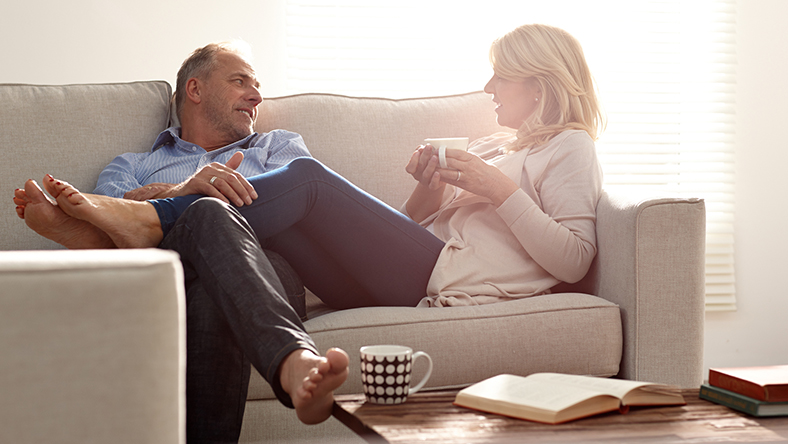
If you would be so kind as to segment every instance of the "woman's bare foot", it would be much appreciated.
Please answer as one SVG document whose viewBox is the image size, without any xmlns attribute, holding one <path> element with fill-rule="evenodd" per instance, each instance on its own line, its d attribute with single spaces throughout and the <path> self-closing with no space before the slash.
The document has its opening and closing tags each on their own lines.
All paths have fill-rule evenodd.
<svg viewBox="0 0 788 444">
<path fill-rule="evenodd" d="M 317 356 L 309 350 L 301 349 L 290 353 L 283 362 L 280 368 L 280 381 L 285 391 L 290 395 L 299 419 L 306 424 L 316 424 L 325 420 L 331 415 L 333 404 L 333 391 L 339 387 L 347 379 L 349 360 L 347 353 L 337 348 L 328 349 L 325 357 Z"/>
<path fill-rule="evenodd" d="M 137 248 L 156 247 L 162 240 L 163 234 L 158 216 L 154 207 L 148 203 L 97 195 L 82 193 L 66 182 L 47 176 L 45 186 L 57 201 L 59 207 L 68 215 L 74 218 L 91 223 L 107 234 L 118 248 Z"/>
<path fill-rule="evenodd" d="M 70 249 L 109 248 L 115 248 L 114 244 L 109 236 L 97 227 L 89 223 L 72 217 L 63 212 L 56 203 L 45 194 L 34 180 L 28 180 L 25 184 L 24 189 L 15 189 L 14 200 L 18 216 L 25 220 L 26 225 L 40 235 Z"/>
</svg>

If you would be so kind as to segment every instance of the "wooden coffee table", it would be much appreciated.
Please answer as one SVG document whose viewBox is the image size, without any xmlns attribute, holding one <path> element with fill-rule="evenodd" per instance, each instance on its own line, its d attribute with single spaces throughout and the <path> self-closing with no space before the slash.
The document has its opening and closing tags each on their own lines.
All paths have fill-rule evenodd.
<svg viewBox="0 0 788 444">
<path fill-rule="evenodd" d="M 365 440 L 374 443 L 512 443 L 535 442 L 542 443 L 635 442 L 639 443 L 708 442 L 788 442 L 788 417 L 755 418 L 698 398 L 698 389 L 681 390 L 687 402 L 686 406 L 632 408 L 627 414 L 609 413 L 558 425 L 548 425 L 484 413 L 452 405 L 456 391 L 421 392 L 409 397 L 406 403 L 394 406 L 382 406 L 365 403 L 363 395 L 341 395 L 336 397 L 333 415 Z"/>
</svg>

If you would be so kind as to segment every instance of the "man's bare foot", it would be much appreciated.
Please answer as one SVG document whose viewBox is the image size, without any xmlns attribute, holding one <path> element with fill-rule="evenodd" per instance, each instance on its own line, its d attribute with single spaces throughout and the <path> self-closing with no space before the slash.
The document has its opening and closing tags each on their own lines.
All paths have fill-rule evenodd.
<svg viewBox="0 0 788 444">
<path fill-rule="evenodd" d="M 280 371 L 280 381 L 284 389 L 291 397 L 298 417 L 304 424 L 316 424 L 325 420 L 331 415 L 333 404 L 333 391 L 339 387 L 347 379 L 349 360 L 347 353 L 337 348 L 328 349 L 325 357 L 317 356 L 309 350 L 301 349 L 290 353 L 281 364 Z"/>
<path fill-rule="evenodd" d="M 66 214 L 45 194 L 34 180 L 28 180 L 25 184 L 24 189 L 15 189 L 14 200 L 18 216 L 25 220 L 26 225 L 40 235 L 70 249 L 109 248 L 114 248 L 115 245 L 107 234 L 92 224 L 72 217 Z"/>
<path fill-rule="evenodd" d="M 66 182 L 48 176 L 46 187 L 55 198 L 59 206 L 65 214 L 77 219 L 91 223 L 107 234 L 118 248 L 137 248 L 156 247 L 162 240 L 163 234 L 158 216 L 154 207 L 148 203 L 97 195 L 82 193 L 74 187 Z"/>
</svg>

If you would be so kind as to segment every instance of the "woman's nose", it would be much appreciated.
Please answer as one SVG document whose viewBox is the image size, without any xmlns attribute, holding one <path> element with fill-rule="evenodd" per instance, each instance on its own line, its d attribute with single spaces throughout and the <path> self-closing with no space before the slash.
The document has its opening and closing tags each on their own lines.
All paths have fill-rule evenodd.
<svg viewBox="0 0 788 444">
<path fill-rule="evenodd" d="M 492 85 L 495 77 L 494 75 L 487 83 L 484 87 L 483 91 L 486 93 L 491 94 L 495 93 Z"/>
</svg>

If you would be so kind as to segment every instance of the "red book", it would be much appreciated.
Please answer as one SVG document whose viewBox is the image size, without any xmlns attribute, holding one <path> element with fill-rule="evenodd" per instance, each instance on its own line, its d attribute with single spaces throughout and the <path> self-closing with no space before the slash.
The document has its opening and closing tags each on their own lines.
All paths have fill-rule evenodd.
<svg viewBox="0 0 788 444">
<path fill-rule="evenodd" d="M 735 368 L 711 368 L 709 374 L 709 384 L 714 386 L 747 396 L 759 400 L 769 402 L 788 402 L 788 365 L 778 365 L 774 366 L 745 367 Z"/>
</svg>

